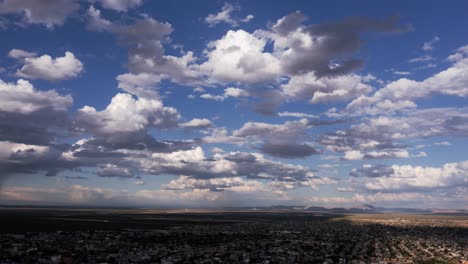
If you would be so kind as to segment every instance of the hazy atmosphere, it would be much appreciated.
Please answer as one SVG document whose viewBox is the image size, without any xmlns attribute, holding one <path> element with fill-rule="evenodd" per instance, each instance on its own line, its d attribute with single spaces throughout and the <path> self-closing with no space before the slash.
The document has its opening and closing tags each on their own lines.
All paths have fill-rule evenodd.
<svg viewBox="0 0 468 264">
<path fill-rule="evenodd" d="M 364 205 L 403 208 L 468 209 L 468 15 L 468 2 L 404 1 L 387 2 L 385 9 L 379 1 L 233 1 L 53 0 L 44 1 L 0 0 L 0 205 L 46 205 L 216 208 L 220 207 L 286 205 L 335 207 L 358 207 Z"/>
</svg>

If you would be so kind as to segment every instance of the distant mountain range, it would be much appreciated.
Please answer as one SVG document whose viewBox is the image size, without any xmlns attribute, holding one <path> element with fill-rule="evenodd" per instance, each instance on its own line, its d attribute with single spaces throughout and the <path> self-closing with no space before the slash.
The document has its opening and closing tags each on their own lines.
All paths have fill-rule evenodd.
<svg viewBox="0 0 468 264">
<path fill-rule="evenodd" d="M 279 205 L 272 206 L 254 207 L 233 207 L 223 208 L 226 210 L 247 210 L 270 211 L 280 211 L 313 212 L 340 213 L 404 213 L 427 214 L 468 214 L 468 210 L 458 209 L 426 209 L 404 208 L 393 208 L 377 207 L 367 204 L 363 205 L 349 208 L 338 207 L 334 208 L 329 208 L 317 206 L 299 206 L 291 205 L 293 206 Z"/>
</svg>

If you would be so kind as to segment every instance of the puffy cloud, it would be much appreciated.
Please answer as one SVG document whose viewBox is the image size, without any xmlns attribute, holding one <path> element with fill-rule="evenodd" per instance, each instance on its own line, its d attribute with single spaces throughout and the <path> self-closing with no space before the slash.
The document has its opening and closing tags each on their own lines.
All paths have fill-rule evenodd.
<svg viewBox="0 0 468 264">
<path fill-rule="evenodd" d="M 429 109 L 414 110 L 406 113 L 406 115 L 398 117 L 391 117 L 381 116 L 370 119 L 368 123 L 355 126 L 355 133 L 364 133 L 368 136 L 373 137 L 373 136 L 395 140 L 409 138 L 414 138 L 440 136 L 467 136 L 467 127 L 463 125 L 463 121 L 467 118 L 467 108 L 434 108 Z"/>
<path fill-rule="evenodd" d="M 304 119 L 292 121 L 287 121 L 281 124 L 274 124 L 259 122 L 247 122 L 240 128 L 232 132 L 232 137 L 229 139 L 235 142 L 244 139 L 248 139 L 259 142 L 265 141 L 272 142 L 282 143 L 303 140 L 309 139 L 310 135 L 306 130 L 312 127 L 333 124 L 340 122 L 335 120 L 331 121 L 313 120 Z"/>
<path fill-rule="evenodd" d="M 176 109 L 169 107 L 165 107 L 160 100 L 151 98 L 133 98 L 131 94 L 120 93 L 113 97 L 106 109 L 99 111 L 92 107 L 86 106 L 77 111 L 75 120 L 77 129 L 84 132 L 91 133 L 110 142 L 127 141 L 140 139 L 145 136 L 148 128 L 160 128 L 175 127 L 180 116 Z"/>
<path fill-rule="evenodd" d="M 445 164 L 441 167 L 426 167 L 407 165 L 394 165 L 390 168 L 394 173 L 389 173 L 373 181 L 366 183 L 366 188 L 373 190 L 380 190 L 384 191 L 397 190 L 415 190 L 420 189 L 443 188 L 462 186 L 468 186 L 468 161 L 462 161 L 457 163 L 449 163 Z"/>
<path fill-rule="evenodd" d="M 226 97 L 223 95 L 217 95 L 207 94 L 203 94 L 199 96 L 201 97 L 199 98 L 210 100 L 220 101 L 224 101 L 227 97 Z"/>
<path fill-rule="evenodd" d="M 103 8 L 110 9 L 120 12 L 126 12 L 130 9 L 135 8 L 143 4 L 143 0 L 91 0 L 91 2 L 99 2 Z"/>
<path fill-rule="evenodd" d="M 191 151 L 196 143 L 192 141 L 158 141 L 148 135 L 141 136 L 137 133 L 133 138 L 123 137 L 123 140 L 93 138 L 81 139 L 71 146 L 62 152 L 60 160 L 62 166 L 55 169 L 59 171 L 64 169 L 83 168 L 91 169 L 91 172 L 99 176 L 104 177 L 135 178 L 138 179 L 140 174 L 155 170 L 158 166 L 162 171 L 165 166 L 170 166 L 174 161 L 183 160 L 199 160 L 201 151 Z M 157 165 L 149 162 L 158 161 Z"/>
<path fill-rule="evenodd" d="M 107 177 L 133 177 L 141 173 L 156 175 L 166 174 L 171 175 L 190 175 L 182 179 L 166 186 L 165 189 L 209 189 L 213 191 L 223 190 L 237 192 L 251 192 L 255 191 L 254 187 L 262 184 L 249 180 L 239 182 L 238 177 L 245 177 L 251 179 L 259 179 L 284 183 L 295 187 L 316 185 L 325 184 L 330 180 L 315 177 L 310 169 L 305 167 L 267 160 L 261 154 L 240 152 L 218 153 L 211 157 L 206 157 L 201 147 L 196 147 L 191 149 L 174 151 L 167 153 L 159 153 L 143 149 L 130 150 L 126 149 L 121 149 L 117 152 L 115 150 L 103 156 L 91 156 L 89 152 L 84 155 L 71 155 L 67 153 L 63 156 L 70 157 L 73 162 L 82 166 L 98 166 L 97 175 Z M 82 152 L 87 146 L 82 142 L 80 147 L 75 150 L 75 154 Z M 275 186 L 273 192 L 282 192 L 281 188 Z M 124 156 L 110 156 L 111 153 L 122 153 Z M 183 186 L 176 187 L 181 181 L 185 182 Z"/>
<path fill-rule="evenodd" d="M 74 128 L 77 132 L 90 134 L 94 137 L 77 141 L 64 155 L 68 161 L 76 166 L 97 167 L 96 175 L 107 177 L 122 177 L 126 178 L 135 177 L 141 172 L 146 170 L 142 165 L 144 159 L 152 159 L 151 154 L 158 153 L 172 153 L 177 151 L 191 149 L 199 143 L 193 140 L 178 141 L 174 140 L 159 141 L 149 134 L 151 128 L 164 129 L 177 127 L 177 122 L 180 116 L 176 109 L 164 106 L 156 91 L 149 89 L 158 81 L 153 75 L 141 73 L 143 74 L 125 74 L 118 76 L 119 87 L 138 96 L 137 97 L 127 93 L 118 93 L 104 110 L 99 111 L 88 105 L 76 111 Z"/>
<path fill-rule="evenodd" d="M 456 63 L 451 67 L 443 71 L 438 73 L 431 77 L 425 80 L 421 84 L 421 89 L 428 89 L 432 93 L 439 93 L 457 96 L 464 97 L 468 96 L 468 89 L 466 84 L 468 83 L 467 73 L 468 71 L 468 57 Z M 441 86 L 444 89 L 440 89 Z"/>
<path fill-rule="evenodd" d="M 296 121 L 287 121 L 282 124 L 273 124 L 257 122 L 246 122 L 243 126 L 236 130 L 232 131 L 231 135 L 224 129 L 214 129 L 211 135 L 201 139 L 206 143 L 227 143 L 245 145 L 249 145 L 251 148 L 260 150 L 262 153 L 277 157 L 290 159 L 297 158 L 303 158 L 312 155 L 322 153 L 306 141 L 311 137 L 306 130 L 312 127 L 332 124 L 336 121 L 322 121 L 302 119 Z"/>
<path fill-rule="evenodd" d="M 20 52 L 17 50 L 10 51 L 10 56 L 15 56 L 22 60 L 24 64 L 21 69 L 18 69 L 16 73 L 17 76 L 29 79 L 43 79 L 51 81 L 57 81 L 74 78 L 83 70 L 83 65 L 81 61 L 76 58 L 72 52 L 67 51 L 63 57 L 52 58 L 50 55 L 43 55 L 39 57 L 26 57 L 26 52 Z M 27 53 L 31 55 L 35 53 Z"/>
<path fill-rule="evenodd" d="M 88 21 L 87 27 L 92 30 L 99 31 L 104 31 L 108 30 L 113 26 L 112 22 L 101 17 L 101 11 L 93 6 L 90 6 L 87 11 Z"/>
<path fill-rule="evenodd" d="M 264 158 L 263 155 L 256 153 L 236 152 L 232 152 L 221 154 L 219 153 L 210 158 L 206 158 L 203 151 L 199 146 L 191 150 L 182 150 L 166 154 L 158 153 L 153 153 L 149 158 L 136 160 L 140 163 L 139 166 L 147 173 L 157 175 L 163 174 L 178 175 L 188 175 L 194 178 L 203 179 L 226 177 L 245 177 L 255 179 L 292 181 L 304 181 L 313 176 L 312 171 L 306 167 L 273 161 Z"/>
<path fill-rule="evenodd" d="M 1 95 L 0 100 L 0 111 L 4 112 L 25 114 L 29 114 L 45 109 L 61 112 L 65 112 L 72 103 L 72 99 L 71 96 L 61 96 L 55 90 L 44 91 L 36 90 L 30 82 L 20 79 L 16 84 L 12 83 L 7 83 L 1 80 L 0 81 L 0 91 Z"/>
<path fill-rule="evenodd" d="M 345 57 L 356 52 L 360 47 L 362 43 L 359 37 L 361 33 L 372 31 L 383 32 L 403 32 L 409 30 L 409 26 L 400 27 L 396 25 L 397 18 L 393 17 L 386 20 L 377 20 L 369 18 L 359 17 L 348 18 L 341 22 L 318 24 L 306 26 L 302 24 L 307 18 L 298 11 L 286 16 L 278 20 L 272 27 L 272 32 L 263 32 L 266 36 L 274 41 L 274 48 L 276 52 L 281 52 L 280 58 L 282 72 L 295 75 L 306 73 L 313 71 L 317 77 L 329 75 L 343 74 L 348 73 L 362 66 L 363 62 L 360 60 Z M 337 64 L 331 62 L 341 58 L 341 63 Z"/>
<path fill-rule="evenodd" d="M 173 31 L 172 24 L 159 22 L 150 17 L 145 17 L 142 19 L 136 20 L 134 24 L 121 26 L 116 26 L 111 29 L 117 36 L 120 43 L 124 45 L 128 45 L 131 49 L 130 56 L 149 55 L 144 58 L 150 58 L 154 56 L 160 57 L 163 53 L 162 41 L 164 41 L 169 34 Z"/>
<path fill-rule="evenodd" d="M 40 171 L 44 171 L 48 174 L 52 175 L 55 174 L 55 170 L 60 166 L 61 152 L 60 150 L 53 147 L 48 146 L 32 145 L 19 143 L 15 143 L 8 141 L 0 141 L 0 169 L 2 170 L 2 174 L 0 177 L 0 184 L 2 183 L 2 179 L 12 173 L 36 173 Z"/>
<path fill-rule="evenodd" d="M 109 32 L 116 36 L 119 44 L 129 48 L 127 65 L 131 75 L 148 74 L 159 80 L 165 79 L 169 79 L 174 82 L 186 85 L 198 85 L 204 82 L 200 79 L 202 74 L 198 69 L 198 65 L 194 62 L 197 59 L 191 51 L 186 52 L 180 57 L 169 55 L 165 55 L 164 43 L 168 43 L 170 40 L 168 36 L 173 30 L 171 24 L 166 22 L 160 22 L 146 15 L 129 25 L 121 25 L 110 21 L 102 17 L 100 11 L 91 6 L 88 11 L 88 28 L 92 30 Z"/>
<path fill-rule="evenodd" d="M 127 73 L 125 74 L 117 75 L 118 87 L 127 92 L 135 95 L 140 97 L 149 98 L 160 98 L 155 88 L 157 84 L 159 84 L 161 80 L 161 76 L 155 74 L 147 73 L 139 73 L 137 74 Z"/>
<path fill-rule="evenodd" d="M 364 153 L 359 150 L 349 150 L 344 153 L 343 159 L 346 160 L 352 160 L 373 159 L 380 159 L 401 158 L 406 158 L 410 157 L 409 153 L 406 150 L 397 148 L 389 148 L 383 150 L 366 152 Z"/>
<path fill-rule="evenodd" d="M 256 192 L 260 191 L 265 188 L 264 184 L 254 180 L 246 180 L 241 177 L 225 177 L 209 179 L 200 179 L 192 178 L 188 176 L 180 176 L 178 179 L 172 180 L 167 184 L 163 184 L 163 189 L 174 190 L 197 189 L 208 189 L 215 192 L 223 191 L 242 192 Z"/>
<path fill-rule="evenodd" d="M 303 158 L 315 154 L 321 153 L 321 150 L 316 149 L 308 140 L 311 139 L 311 135 L 307 132 L 309 128 L 334 124 L 342 122 L 341 120 L 335 120 L 329 121 L 301 119 L 293 121 L 287 121 L 281 124 L 275 124 L 259 122 L 248 122 L 238 129 L 234 130 L 231 134 L 225 129 L 217 128 L 212 130 L 210 135 L 203 138 L 201 142 L 208 143 L 227 143 L 243 145 L 249 145 L 251 148 L 260 150 L 262 153 L 283 158 Z"/>
<path fill-rule="evenodd" d="M 468 44 L 457 49 L 455 53 L 448 56 L 447 60 L 454 62 L 459 61 L 465 58 L 468 54 Z"/>
<path fill-rule="evenodd" d="M 206 99 L 210 100 L 223 101 L 228 98 L 232 97 L 233 98 L 238 98 L 245 97 L 249 96 L 249 92 L 245 90 L 238 88 L 233 87 L 229 87 L 225 89 L 224 90 L 224 94 L 220 95 L 204 94 L 200 95 L 200 98 Z"/>
<path fill-rule="evenodd" d="M 404 149 L 392 148 L 394 149 L 390 149 L 379 151 L 374 151 L 368 152 L 364 155 L 364 159 L 380 159 L 399 158 L 408 158 L 409 156 L 409 152 Z"/>
<path fill-rule="evenodd" d="M 336 182 L 328 178 L 322 178 L 312 177 L 307 181 L 293 181 L 288 179 L 280 181 L 279 180 L 271 181 L 266 184 L 256 180 L 249 180 L 242 177 L 232 177 L 226 178 L 226 177 L 210 179 L 198 179 L 186 176 L 180 176 L 180 177 L 163 185 L 163 189 L 174 190 L 199 189 L 208 189 L 213 192 L 226 192 L 248 194 L 260 194 L 264 196 L 279 195 L 285 194 L 285 191 L 302 187 L 311 187 L 316 190 L 318 185 L 334 183 Z"/>
<path fill-rule="evenodd" d="M 282 36 L 285 36 L 301 27 L 303 22 L 307 20 L 307 17 L 297 10 L 296 12 L 289 14 L 288 15 L 277 20 L 276 23 L 272 26 L 272 30 L 278 34 Z"/>
<path fill-rule="evenodd" d="M 75 162 L 79 162 L 89 164 L 89 166 L 93 166 L 96 164 L 121 164 L 121 166 L 136 166 L 131 160 L 132 157 L 147 157 L 151 153 L 170 153 L 182 150 L 190 150 L 199 143 L 195 140 L 182 140 L 178 141 L 174 140 L 169 140 L 159 141 L 148 135 L 140 136 L 138 133 L 133 139 L 125 138 L 119 141 L 115 141 L 107 139 L 90 138 L 82 139 L 75 143 L 65 154 L 66 157 Z M 134 170 L 137 171 L 138 167 Z"/>
<path fill-rule="evenodd" d="M 309 120 L 305 119 L 303 119 L 296 121 L 287 121 L 282 124 L 274 124 L 255 122 L 249 122 L 245 123 L 242 127 L 232 132 L 232 136 L 235 138 L 249 138 L 255 140 L 265 141 L 284 142 L 289 142 L 295 140 L 303 139 L 307 138 L 307 134 L 305 132 L 306 129 L 312 126 Z"/>
<path fill-rule="evenodd" d="M 210 127 L 213 125 L 211 121 L 207 119 L 200 119 L 196 118 L 184 123 L 181 123 L 179 126 L 183 128 L 193 129 L 196 128 L 205 128 Z"/>
<path fill-rule="evenodd" d="M 421 82 L 405 79 L 401 79 L 388 84 L 387 86 L 376 92 L 376 96 L 379 97 L 394 99 L 399 99 L 401 98 L 408 99 L 425 97 L 431 93 L 439 93 L 459 96 L 464 97 L 468 96 L 468 90 L 466 86 L 468 79 L 464 78 L 468 70 L 468 58 L 456 62 L 453 66 L 426 79 Z M 439 88 L 443 86 L 443 90 Z"/>
<path fill-rule="evenodd" d="M 19 0 L 5 0 L 0 3 L 0 14 L 20 14 L 24 16 L 24 22 L 30 24 L 43 24 L 48 28 L 52 28 L 55 26 L 61 26 L 70 15 L 80 7 L 74 0 L 55 0 L 41 1 Z"/>
<path fill-rule="evenodd" d="M 224 90 L 224 95 L 227 97 L 243 97 L 248 96 L 248 92 L 242 89 L 231 87 L 229 87 Z"/>
<path fill-rule="evenodd" d="M 102 18 L 100 12 L 91 6 L 88 12 L 90 27 L 110 32 L 117 36 L 120 44 L 129 47 L 128 67 L 132 75 L 145 73 L 155 76 L 160 80 L 167 79 L 177 83 L 190 86 L 233 82 L 247 84 L 280 82 L 281 78 L 291 80 L 280 90 L 269 89 L 261 90 L 244 90 L 229 87 L 222 95 L 202 94 L 200 98 L 222 101 L 230 97 L 244 97 L 251 96 L 257 99 L 253 106 L 254 111 L 267 115 L 275 115 L 278 107 L 285 101 L 292 99 L 301 99 L 305 93 L 313 103 L 349 100 L 368 93 L 371 89 L 366 78 L 351 74 L 341 77 L 330 76 L 348 73 L 358 61 L 352 59 L 337 60 L 357 51 L 360 46 L 360 34 L 367 31 L 400 32 L 407 30 L 407 27 L 397 27 L 395 17 L 382 21 L 364 18 L 351 18 L 339 23 L 306 26 L 301 23 L 305 20 L 302 14 L 296 12 L 280 19 L 268 30 L 258 30 L 252 33 L 241 30 L 230 30 L 220 39 L 210 42 L 204 52 L 206 60 L 201 64 L 191 51 L 186 52 L 180 57 L 165 54 L 163 45 L 169 41 L 169 34 L 174 30 L 169 23 L 160 23 L 147 15 L 130 25 L 122 25 L 114 24 Z M 226 3 L 221 14 L 208 16 L 211 22 L 233 19 L 230 13 L 236 8 Z M 274 51 L 266 51 L 266 44 L 271 41 Z M 350 46 L 343 45 L 349 42 Z"/>
<path fill-rule="evenodd" d="M 222 9 L 219 13 L 215 14 L 210 14 L 205 18 L 205 22 L 210 25 L 210 27 L 222 22 L 230 24 L 233 26 L 237 26 L 237 21 L 231 18 L 231 12 L 235 10 L 235 9 L 231 4 L 225 3 L 222 8 Z"/>
<path fill-rule="evenodd" d="M 346 160 L 360 160 L 364 158 L 364 154 L 360 152 L 362 151 L 356 150 L 348 150 L 350 151 L 346 151 L 344 157 L 342 157 Z"/>
<path fill-rule="evenodd" d="M 204 52 L 206 60 L 200 63 L 191 51 L 186 52 L 180 57 L 165 54 L 163 45 L 169 41 L 169 34 L 174 30 L 169 23 L 162 23 L 146 16 L 130 25 L 121 25 L 113 24 L 102 18 L 100 12 L 92 7 L 88 11 L 91 28 L 108 31 L 116 35 L 120 44 L 129 47 L 128 67 L 132 75 L 145 73 L 155 76 L 160 80 L 167 79 L 177 83 L 190 86 L 225 83 L 242 83 L 246 84 L 278 82 L 283 79 L 290 79 L 288 84 L 282 86 L 282 90 L 271 89 L 259 90 L 252 89 L 246 90 L 230 87 L 220 95 L 205 93 L 200 98 L 222 101 L 230 97 L 253 97 L 257 99 L 253 104 L 254 111 L 266 115 L 275 115 L 278 107 L 285 101 L 302 99 L 305 93 L 312 103 L 349 100 L 372 91 L 365 77 L 351 74 L 340 77 L 330 76 L 348 73 L 356 63 L 353 59 L 336 61 L 344 55 L 355 53 L 359 48 L 359 35 L 363 32 L 371 31 L 394 32 L 404 31 L 408 28 L 396 26 L 396 19 L 392 18 L 384 21 L 362 18 L 351 18 L 341 23 L 305 26 L 302 14 L 294 13 L 281 19 L 268 30 L 258 30 L 252 33 L 241 30 L 230 30 L 220 39 L 210 42 Z M 219 17 L 215 15 L 209 16 L 213 19 L 229 17 L 234 7 L 226 3 Z M 273 51 L 266 51 L 266 45 L 270 40 L 273 44 Z M 343 44 L 345 39 L 355 43 L 348 47 Z M 298 68 L 291 71 L 291 67 Z M 307 57 L 306 61 L 301 60 Z"/>
<path fill-rule="evenodd" d="M 169 153 L 183 149 L 190 149 L 198 142 L 192 141 L 159 141 L 148 134 L 151 128 L 163 129 L 177 126 L 177 122 L 180 116 L 177 110 L 171 107 L 165 107 L 155 91 L 146 89 L 156 81 L 152 77 L 144 74 L 133 75 L 125 74 L 118 77 L 120 88 L 140 95 L 135 97 L 127 93 L 120 93 L 114 96 L 108 106 L 101 112 L 87 105 L 76 112 L 74 122 L 74 128 L 76 132 L 91 134 L 93 138 L 82 140 L 73 145 L 72 149 L 64 154 L 70 162 L 79 166 L 99 167 L 97 175 L 104 176 L 133 177 L 143 170 L 139 165 L 141 157 L 150 158 L 147 153 Z"/>
<path fill-rule="evenodd" d="M 410 108 L 414 108 L 416 105 L 412 100 L 423 98 L 435 93 L 463 97 L 468 97 L 468 90 L 467 86 L 468 82 L 468 62 L 467 53 L 458 53 L 464 58 L 459 58 L 452 66 L 443 71 L 439 72 L 428 78 L 422 81 L 417 81 L 405 78 L 399 79 L 389 83 L 384 87 L 377 91 L 371 96 L 362 96 L 352 101 L 347 107 L 346 111 L 357 114 L 376 114 L 385 113 L 388 109 L 399 110 Z"/>
<path fill-rule="evenodd" d="M 231 25 L 232 26 L 238 26 L 239 22 L 246 23 L 253 19 L 254 17 L 253 15 L 249 15 L 242 19 L 233 17 L 232 14 L 233 11 L 239 10 L 239 8 L 228 3 L 225 3 L 223 6 L 221 11 L 215 14 L 210 14 L 203 20 L 211 27 L 212 27 L 220 23 L 226 23 Z"/>
<path fill-rule="evenodd" d="M 13 49 L 9 51 L 8 56 L 9 57 L 15 59 L 21 60 L 26 58 L 35 57 L 37 56 L 37 54 L 33 52 L 29 52 L 19 49 Z"/>
<path fill-rule="evenodd" d="M 53 90 L 43 91 L 35 89 L 32 84 L 25 80 L 20 79 L 16 83 L 6 83 L 0 79 L 0 141 L 5 140 L 21 143 L 30 144 L 47 144 L 54 141 L 68 127 L 69 121 L 67 114 L 68 109 L 72 104 L 73 100 L 71 96 L 62 96 Z"/>
<path fill-rule="evenodd" d="M 277 83 L 281 80 L 289 80 L 286 84 L 281 85 L 281 89 L 248 89 L 248 96 L 254 97 L 253 110 L 264 115 L 276 115 L 277 109 L 284 101 L 309 99 L 311 103 L 344 101 L 353 99 L 372 91 L 372 87 L 367 83 L 372 80 L 366 77 L 349 73 L 361 65 L 362 61 L 345 57 L 354 53 L 361 47 L 360 34 L 368 31 L 391 32 L 402 32 L 408 30 L 409 26 L 401 27 L 396 25 L 396 17 L 381 21 L 365 18 L 351 18 L 342 22 L 307 26 L 302 24 L 306 19 L 299 11 L 279 19 L 269 30 L 258 30 L 250 33 L 243 30 L 229 31 L 220 39 L 209 43 L 208 48 L 205 52 L 207 60 L 199 65 L 192 65 L 192 68 L 211 82 L 255 84 L 262 83 Z M 226 94 L 217 95 L 205 93 L 200 98 L 222 101 L 230 96 Z M 273 52 L 265 49 L 267 42 L 273 43 Z"/>
<path fill-rule="evenodd" d="M 394 101 L 386 99 L 379 101 L 374 98 L 365 96 L 361 96 L 353 101 L 346 107 L 346 114 L 355 115 L 371 115 L 388 114 L 392 114 L 410 109 L 417 108 L 417 104 L 410 100 L 400 100 Z"/>
<path fill-rule="evenodd" d="M 216 127 L 211 130 L 211 134 L 203 138 L 202 141 L 205 143 L 227 143 L 225 142 L 231 143 L 235 141 L 231 135 L 229 135 L 229 131 L 225 128 L 218 128 Z"/>
<path fill-rule="evenodd" d="M 319 142 L 329 150 L 335 152 L 345 152 L 345 159 L 355 160 L 360 159 L 366 159 L 389 158 L 397 157 L 402 158 L 409 157 L 409 153 L 404 149 L 406 145 L 405 141 L 417 138 L 426 138 L 440 136 L 457 136 L 466 137 L 468 132 L 468 127 L 464 124 L 467 117 L 466 108 L 434 108 L 428 109 L 407 111 L 404 116 L 380 116 L 373 118 L 363 119 L 361 124 L 354 125 L 347 129 L 325 134 L 320 137 Z"/>
<path fill-rule="evenodd" d="M 279 72 L 279 61 L 271 54 L 264 51 L 266 40 L 257 37 L 243 30 L 236 31 L 230 30 L 222 38 L 209 44 L 210 49 L 207 54 L 208 61 L 200 65 L 201 70 L 207 72 L 215 79 L 222 82 L 237 82 L 254 83 L 270 81 L 276 78 Z"/>
<path fill-rule="evenodd" d="M 291 78 L 288 83 L 281 86 L 282 91 L 285 96 L 289 98 L 296 99 L 310 98 L 311 103 L 344 101 L 349 100 L 368 93 L 372 91 L 372 87 L 365 82 L 365 77 L 354 74 L 332 77 L 317 78 L 314 73 L 307 73 L 309 74 L 298 75 Z"/>
</svg>

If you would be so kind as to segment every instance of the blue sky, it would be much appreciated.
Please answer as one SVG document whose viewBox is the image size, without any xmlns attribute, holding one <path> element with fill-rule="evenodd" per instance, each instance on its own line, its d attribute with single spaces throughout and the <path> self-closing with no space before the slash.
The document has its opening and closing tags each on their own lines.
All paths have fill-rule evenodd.
<svg viewBox="0 0 468 264">
<path fill-rule="evenodd" d="M 464 12 L 468 6 L 464 1 L 452 1 L 449 6 L 436 1 L 377 3 L 373 1 L 348 2 L 336 1 L 188 1 L 154 2 L 146 0 L 53 0 L 48 2 L 1 0 L 0 8 L 0 203 L 21 204 L 123 206 L 183 206 L 198 207 L 291 204 L 353 207 L 365 204 L 394 207 L 443 208 L 467 208 L 468 166 L 468 36 L 464 33 L 468 20 Z"/>
</svg>

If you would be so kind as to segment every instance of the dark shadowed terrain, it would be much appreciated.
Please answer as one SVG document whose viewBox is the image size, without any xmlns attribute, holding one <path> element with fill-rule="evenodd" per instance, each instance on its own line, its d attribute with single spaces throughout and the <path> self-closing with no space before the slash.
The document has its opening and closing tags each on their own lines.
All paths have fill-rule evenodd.
<svg viewBox="0 0 468 264">
<path fill-rule="evenodd" d="M 0 248 L 1 263 L 228 263 L 462 263 L 468 259 L 468 216 L 460 215 L 404 214 L 346 214 L 281 210 L 259 211 L 169 210 L 64 209 L 9 208 L 0 210 L 1 225 Z"/>
</svg>

